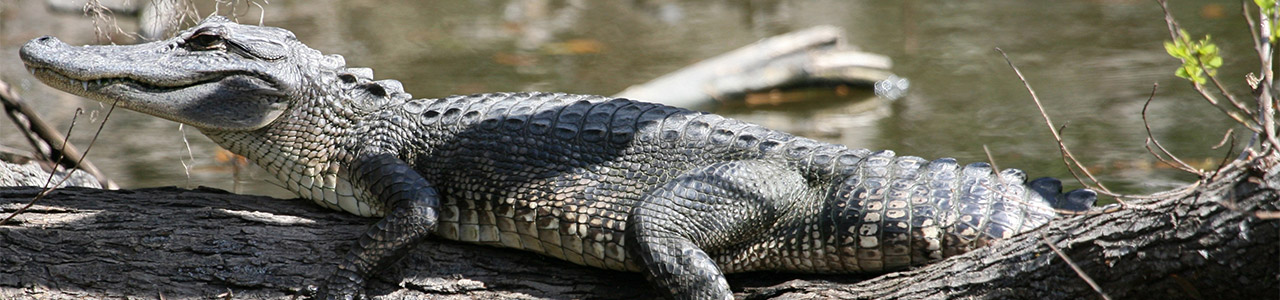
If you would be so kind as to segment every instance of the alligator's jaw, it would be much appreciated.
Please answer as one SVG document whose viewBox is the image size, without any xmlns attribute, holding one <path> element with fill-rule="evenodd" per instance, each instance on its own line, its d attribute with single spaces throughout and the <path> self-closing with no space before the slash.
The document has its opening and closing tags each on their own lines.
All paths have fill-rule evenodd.
<svg viewBox="0 0 1280 300">
<path fill-rule="evenodd" d="M 219 100 L 230 101 L 273 94 L 277 98 L 284 96 L 270 89 L 251 88 L 271 85 L 267 82 L 251 76 L 233 75 L 177 86 L 156 85 L 125 77 L 90 79 L 78 79 L 62 74 L 56 69 L 27 66 L 34 76 L 49 85 L 67 92 L 125 108 L 208 129 L 253 129 L 262 127 L 278 117 L 287 106 L 279 101 L 240 101 L 239 109 L 229 110 L 225 107 L 209 107 L 209 100 Z M 249 95 L 226 91 L 228 86 L 247 87 L 255 93 Z M 243 113 L 243 111 L 256 111 L 269 113 Z M 207 101 L 183 101 L 202 98 Z"/>
<path fill-rule="evenodd" d="M 245 67 L 238 70 L 210 69 L 206 63 L 209 58 L 190 53 L 175 53 L 182 50 L 174 47 L 175 40 L 163 41 L 131 46 L 94 46 L 72 47 L 48 36 L 30 41 L 21 48 L 20 55 L 26 66 L 37 78 L 51 86 L 81 96 L 209 130 L 250 130 L 260 128 L 270 123 L 288 108 L 284 93 L 270 77 Z"/>
<path fill-rule="evenodd" d="M 210 84 L 230 78 L 240 76 L 246 79 L 262 81 L 263 86 L 271 84 L 251 76 L 234 74 L 224 75 L 209 75 L 186 78 L 174 78 L 176 81 L 166 82 L 159 82 L 151 78 L 135 78 L 127 74 L 114 75 L 110 74 L 69 74 L 55 67 L 42 65 L 29 61 L 24 64 L 33 75 L 42 81 L 61 90 L 87 97 L 93 97 L 101 101 L 114 100 L 115 96 L 144 93 L 168 93 L 205 84 Z"/>
</svg>

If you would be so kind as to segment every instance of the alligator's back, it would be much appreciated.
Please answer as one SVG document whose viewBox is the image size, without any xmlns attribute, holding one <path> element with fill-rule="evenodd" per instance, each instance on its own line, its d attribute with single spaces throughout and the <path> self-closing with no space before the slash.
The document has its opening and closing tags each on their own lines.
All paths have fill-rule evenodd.
<svg viewBox="0 0 1280 300">
<path fill-rule="evenodd" d="M 997 178 L 984 163 L 963 167 L 948 159 L 930 161 L 818 142 L 716 115 L 649 103 L 595 96 L 541 93 L 500 93 L 413 100 L 366 122 L 367 132 L 355 135 L 365 141 L 396 149 L 444 195 L 437 235 L 445 238 L 528 250 L 586 265 L 619 270 L 639 270 L 625 246 L 627 218 L 638 201 L 659 186 L 700 167 L 729 161 L 756 161 L 795 171 L 803 181 L 793 198 L 777 206 L 776 218 L 750 232 L 715 232 L 718 224 L 707 224 L 698 235 L 733 235 L 713 247 L 704 247 L 724 271 L 779 270 L 806 272 L 844 272 L 875 271 L 918 264 L 963 252 L 988 241 L 1039 226 L 1054 215 L 1049 203 L 1023 188 L 1025 178 L 1019 170 L 1008 170 Z M 699 207 L 671 208 L 669 214 L 696 214 Z M 411 132 L 407 137 L 370 132 Z"/>
</svg>

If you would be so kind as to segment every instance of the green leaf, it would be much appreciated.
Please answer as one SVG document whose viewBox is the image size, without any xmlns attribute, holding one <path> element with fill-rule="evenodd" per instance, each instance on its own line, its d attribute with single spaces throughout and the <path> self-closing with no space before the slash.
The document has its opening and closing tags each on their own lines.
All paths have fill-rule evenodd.
<svg viewBox="0 0 1280 300">
<path fill-rule="evenodd" d="M 1206 61 L 1205 63 L 1206 67 L 1207 67 L 1212 70 L 1218 68 L 1222 66 L 1223 60 L 1221 57 L 1215 56 Z"/>
<path fill-rule="evenodd" d="M 1274 23 L 1272 23 L 1271 28 L 1270 43 L 1275 44 L 1277 40 L 1278 34 L 1280 34 L 1280 27 L 1276 26 L 1278 25 Z"/>
<path fill-rule="evenodd" d="M 1180 58 L 1179 52 L 1179 48 L 1172 42 L 1168 41 L 1166 41 L 1163 43 L 1166 50 L 1169 55 L 1176 58 Z"/>
<path fill-rule="evenodd" d="M 1275 0 L 1254 0 L 1255 4 L 1260 8 L 1263 14 L 1269 15 L 1273 14 L 1275 8 L 1276 2 Z"/>
</svg>

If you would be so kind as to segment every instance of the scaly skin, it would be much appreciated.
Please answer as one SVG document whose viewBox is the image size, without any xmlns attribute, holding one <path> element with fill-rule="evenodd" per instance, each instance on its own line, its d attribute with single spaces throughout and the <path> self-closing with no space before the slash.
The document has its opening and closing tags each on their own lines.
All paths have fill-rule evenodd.
<svg viewBox="0 0 1280 300">
<path fill-rule="evenodd" d="M 413 100 L 395 80 L 373 81 L 370 69 L 346 68 L 340 55 L 324 55 L 303 45 L 284 29 L 239 25 L 215 16 L 169 40 L 133 46 L 70 47 L 48 36 L 31 41 L 20 50 L 26 66 L 42 81 L 69 92 L 198 127 L 215 142 L 262 165 L 292 191 L 327 207 L 381 219 L 361 238 L 320 291 L 319 298 L 361 297 L 363 281 L 370 273 L 386 267 L 429 236 L 527 250 L 588 266 L 645 273 L 665 296 L 683 299 L 732 299 L 724 273 L 754 271 L 821 273 L 885 272 L 939 260 L 1042 226 L 1055 216 L 1053 207 L 1092 202 L 1093 193 L 1084 191 L 1061 194 L 1061 185 L 1053 179 L 1025 183 L 1025 174 L 1013 168 L 996 173 L 982 162 L 963 166 L 948 158 L 933 161 L 818 142 L 708 113 L 624 99 L 549 93 L 500 93 Z"/>
</svg>

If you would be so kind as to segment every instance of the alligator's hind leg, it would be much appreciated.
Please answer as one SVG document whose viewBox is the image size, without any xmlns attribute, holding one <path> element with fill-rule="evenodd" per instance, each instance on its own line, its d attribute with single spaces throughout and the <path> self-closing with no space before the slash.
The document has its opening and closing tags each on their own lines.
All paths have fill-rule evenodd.
<svg viewBox="0 0 1280 300">
<path fill-rule="evenodd" d="M 386 267 L 400 258 L 429 235 L 436 224 L 439 205 L 439 195 L 430 184 L 407 164 L 389 153 L 358 158 L 351 173 L 353 183 L 364 188 L 370 195 L 381 201 L 389 210 L 385 217 L 366 231 L 343 259 L 336 270 L 321 287 L 315 299 L 364 299 L 363 287 L 364 279 L 373 272 Z"/>
<path fill-rule="evenodd" d="M 780 216 L 780 210 L 803 195 L 807 185 L 800 175 L 777 164 L 761 161 L 737 161 L 718 163 L 697 169 L 680 176 L 645 195 L 630 215 L 628 237 L 632 252 L 641 259 L 647 269 L 646 275 L 667 297 L 679 299 L 732 299 L 732 293 L 720 269 L 708 253 L 754 238 L 767 231 Z"/>
</svg>

